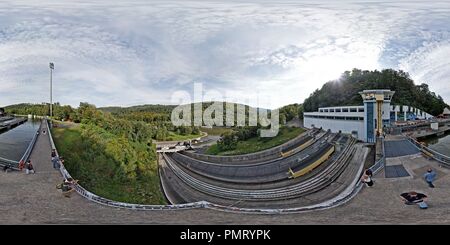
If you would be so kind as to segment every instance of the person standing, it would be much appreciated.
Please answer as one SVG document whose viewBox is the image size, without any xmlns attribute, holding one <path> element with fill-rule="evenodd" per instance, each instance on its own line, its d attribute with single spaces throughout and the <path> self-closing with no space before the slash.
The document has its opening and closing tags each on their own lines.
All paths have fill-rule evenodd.
<svg viewBox="0 0 450 245">
<path fill-rule="evenodd" d="M 424 174 L 424 178 L 427 183 L 428 183 L 429 187 L 433 188 L 435 187 L 432 182 L 433 182 L 436 177 L 436 172 L 432 169 L 430 168 L 426 171 L 428 172 Z"/>
<path fill-rule="evenodd" d="M 56 151 L 54 148 L 51 153 L 51 158 L 54 170 L 55 169 L 59 169 L 60 167 L 59 163 L 59 159 L 56 153 Z"/>
</svg>

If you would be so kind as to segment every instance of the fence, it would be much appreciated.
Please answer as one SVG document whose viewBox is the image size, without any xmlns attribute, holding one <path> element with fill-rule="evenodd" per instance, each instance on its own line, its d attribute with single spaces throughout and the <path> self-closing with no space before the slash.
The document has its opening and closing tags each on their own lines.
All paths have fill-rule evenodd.
<svg viewBox="0 0 450 245">
<path fill-rule="evenodd" d="M 428 156 L 434 159 L 439 162 L 448 167 L 450 167 L 450 157 L 431 149 L 415 140 L 414 138 L 408 137 L 408 140 L 423 153 Z"/>
<path fill-rule="evenodd" d="M 29 158 L 34 147 L 39 133 L 40 131 L 40 127 L 34 135 L 25 152 L 21 159 L 18 161 L 9 160 L 4 158 L 1 158 L 0 156 L 0 166 L 8 166 L 12 169 L 15 170 L 19 170 L 18 166 L 21 161 L 26 162 Z"/>
<path fill-rule="evenodd" d="M 272 214 L 304 212 L 309 211 L 322 209 L 326 209 L 340 205 L 349 200 L 356 195 L 355 188 L 358 188 L 358 185 L 348 187 L 352 190 L 350 192 L 342 196 L 340 196 L 334 200 L 305 207 L 282 209 L 267 209 L 245 208 L 240 208 L 220 205 L 204 201 L 183 204 L 165 205 L 153 205 L 133 204 L 114 201 L 99 196 L 87 190 L 78 184 L 74 184 L 74 188 L 76 192 L 88 200 L 104 205 L 112 207 L 136 210 L 177 210 L 186 209 L 205 208 L 229 212 L 250 213 Z M 59 154 L 54 143 L 48 121 L 47 120 L 46 125 L 52 149 L 54 149 L 58 158 Z M 64 179 L 72 178 L 70 174 L 60 162 L 60 172 Z"/>
</svg>

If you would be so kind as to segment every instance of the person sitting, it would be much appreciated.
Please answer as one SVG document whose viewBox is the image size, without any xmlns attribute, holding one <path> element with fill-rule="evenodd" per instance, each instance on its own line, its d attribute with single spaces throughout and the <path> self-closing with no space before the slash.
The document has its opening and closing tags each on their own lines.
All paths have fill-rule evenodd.
<svg viewBox="0 0 450 245">
<path fill-rule="evenodd" d="M 33 173 L 34 175 L 35 171 L 34 168 L 31 162 L 31 160 L 28 160 L 26 166 L 26 174 Z"/>
<path fill-rule="evenodd" d="M 59 189 L 61 189 L 63 196 L 70 198 L 73 191 L 75 191 L 74 186 L 77 184 L 78 180 L 75 180 L 71 178 L 68 178 L 64 180 L 63 183 L 56 187 Z"/>
<path fill-rule="evenodd" d="M 410 191 L 412 192 L 403 193 L 400 195 L 402 199 L 406 205 L 411 205 L 420 203 L 425 201 L 427 197 L 426 195 L 422 193 L 418 193 L 414 191 Z"/>
<path fill-rule="evenodd" d="M 369 176 L 370 177 L 374 176 L 373 175 L 373 173 L 371 169 L 366 169 L 365 172 L 365 174 Z"/>
<path fill-rule="evenodd" d="M 361 178 L 361 181 L 367 185 L 369 187 L 373 186 L 374 182 L 373 184 L 372 175 L 372 171 L 369 169 L 367 169 L 364 173 Z"/>
<path fill-rule="evenodd" d="M 3 171 L 6 173 L 8 173 L 9 169 L 10 169 L 12 168 L 8 165 L 6 165 L 3 167 Z"/>
</svg>

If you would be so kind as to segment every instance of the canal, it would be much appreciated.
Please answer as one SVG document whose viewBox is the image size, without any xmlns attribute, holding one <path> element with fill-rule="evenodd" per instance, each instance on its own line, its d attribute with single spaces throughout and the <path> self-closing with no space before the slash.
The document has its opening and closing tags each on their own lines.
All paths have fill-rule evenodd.
<svg viewBox="0 0 450 245">
<path fill-rule="evenodd" d="M 28 121 L 23 124 L 16 127 L 8 131 L 0 133 L 0 157 L 16 161 L 20 160 L 26 150 L 34 135 L 37 131 L 40 125 L 40 120 L 33 120 L 29 119 Z"/>
<path fill-rule="evenodd" d="M 429 147 L 430 148 L 436 151 L 445 155 L 450 156 L 450 132 L 448 132 L 444 135 L 439 137 L 431 137 L 424 139 L 424 141 Z"/>
</svg>

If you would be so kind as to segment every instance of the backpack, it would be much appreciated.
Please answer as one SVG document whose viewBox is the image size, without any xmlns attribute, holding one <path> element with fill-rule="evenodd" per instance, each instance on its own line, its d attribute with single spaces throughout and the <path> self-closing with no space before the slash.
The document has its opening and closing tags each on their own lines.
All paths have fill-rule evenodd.
<svg viewBox="0 0 450 245">
<path fill-rule="evenodd" d="M 419 205 L 420 209 L 427 209 L 428 207 L 427 203 L 424 201 L 420 202 Z"/>
</svg>

